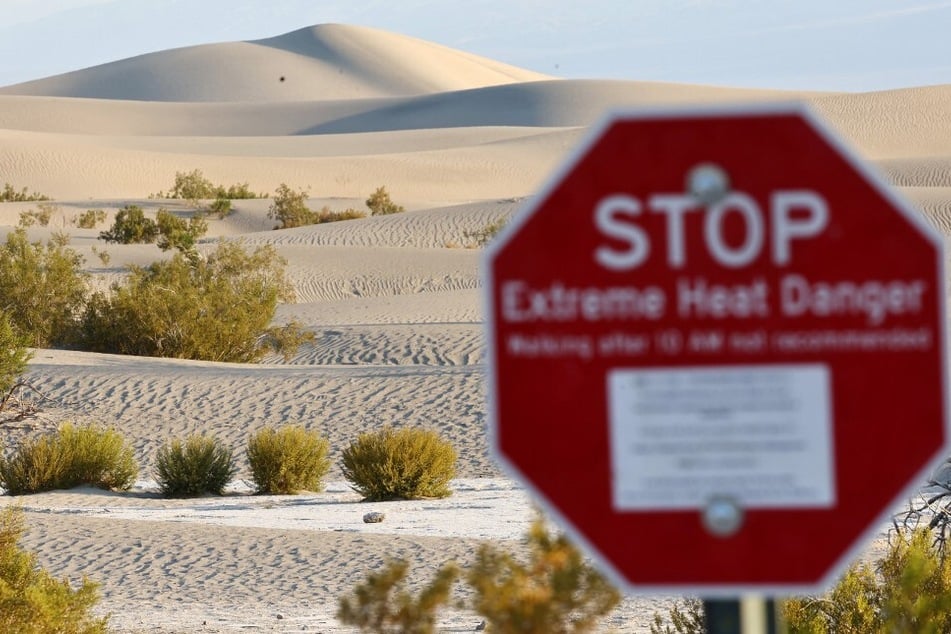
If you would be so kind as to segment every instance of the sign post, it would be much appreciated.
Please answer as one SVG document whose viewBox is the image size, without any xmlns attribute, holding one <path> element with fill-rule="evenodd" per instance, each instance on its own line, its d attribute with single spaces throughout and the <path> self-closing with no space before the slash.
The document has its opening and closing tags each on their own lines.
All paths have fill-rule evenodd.
<svg viewBox="0 0 951 634">
<path fill-rule="evenodd" d="M 684 592 L 715 598 L 822 591 L 907 491 L 948 448 L 943 252 L 941 238 L 803 106 L 787 104 L 616 113 L 594 127 L 579 149 L 488 249 L 485 258 L 488 335 L 491 448 L 506 469 L 525 484 L 618 585 L 630 592 Z"/>
</svg>

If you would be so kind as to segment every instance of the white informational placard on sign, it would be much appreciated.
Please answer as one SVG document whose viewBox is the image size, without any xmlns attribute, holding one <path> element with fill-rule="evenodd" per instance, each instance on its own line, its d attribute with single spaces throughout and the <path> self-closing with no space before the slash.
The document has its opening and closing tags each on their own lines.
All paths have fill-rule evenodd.
<svg viewBox="0 0 951 634">
<path fill-rule="evenodd" d="M 618 511 L 703 509 L 712 499 L 731 499 L 742 508 L 826 508 L 836 503 L 829 368 L 821 364 L 617 369 L 607 375 L 611 442 L 614 508 Z"/>
</svg>

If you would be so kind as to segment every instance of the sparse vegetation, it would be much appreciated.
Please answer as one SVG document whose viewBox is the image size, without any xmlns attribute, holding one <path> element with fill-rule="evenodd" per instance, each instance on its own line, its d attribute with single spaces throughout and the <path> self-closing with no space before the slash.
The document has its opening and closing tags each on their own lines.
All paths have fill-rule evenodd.
<svg viewBox="0 0 951 634">
<path fill-rule="evenodd" d="M 91 249 L 92 253 L 98 257 L 100 261 L 104 266 L 108 266 L 111 260 L 111 256 L 108 251 L 99 249 L 95 246 L 92 246 Z"/>
<path fill-rule="evenodd" d="M 476 248 L 483 248 L 497 236 L 507 223 L 507 218 L 499 218 L 489 223 L 478 229 L 465 231 L 463 235 L 467 243 Z"/>
<path fill-rule="evenodd" d="M 187 438 L 184 443 L 180 440 L 173 440 L 162 447 L 158 452 L 156 478 L 163 495 L 171 497 L 184 497 L 197 496 L 210 493 L 220 495 L 235 474 L 236 469 L 231 450 L 213 438 L 199 435 L 192 435 Z"/>
<path fill-rule="evenodd" d="M 474 593 L 471 608 L 485 618 L 487 631 L 503 634 L 577 634 L 593 631 L 601 618 L 608 614 L 620 601 L 620 595 L 597 570 L 585 562 L 579 551 L 563 536 L 551 535 L 539 518 L 533 523 L 528 536 L 528 551 L 524 563 L 515 556 L 488 543 L 481 547 L 474 565 L 463 572 L 463 577 Z M 368 632 L 415 633 L 433 633 L 437 610 L 450 603 L 452 586 L 461 573 L 452 561 L 440 569 L 431 583 L 416 598 L 402 588 L 409 568 L 405 561 L 397 560 L 388 563 L 380 572 L 371 574 L 348 596 L 341 599 L 338 615 L 342 622 Z M 460 600 L 455 607 L 467 607 Z"/>
<path fill-rule="evenodd" d="M 208 212 L 214 215 L 220 220 L 225 218 L 233 212 L 232 203 L 230 199 L 222 197 L 218 197 L 209 205 Z"/>
<path fill-rule="evenodd" d="M 363 218 L 367 215 L 364 212 L 351 208 L 339 211 L 335 211 L 326 206 L 316 212 L 313 224 L 318 224 L 348 220 Z"/>
<path fill-rule="evenodd" d="M 286 183 L 281 183 L 277 188 L 268 212 L 268 218 L 281 222 L 274 229 L 292 228 L 314 224 L 315 213 L 306 206 L 308 195 L 307 190 L 293 190 Z"/>
<path fill-rule="evenodd" d="M 466 579 L 475 592 L 474 609 L 486 618 L 490 631 L 505 634 L 527 633 L 536 634 L 572 634 L 593 631 L 599 620 L 614 608 L 620 600 L 620 595 L 595 568 L 585 562 L 581 554 L 564 535 L 551 535 L 540 518 L 531 525 L 528 537 L 530 553 L 526 564 L 490 543 L 479 548 L 475 564 L 467 571 Z"/>
<path fill-rule="evenodd" d="M 360 434 L 342 453 L 344 475 L 354 489 L 368 501 L 404 499 L 441 498 L 451 495 L 449 481 L 455 476 L 456 452 L 449 443 L 441 439 L 435 431 L 409 428 L 395 429 L 387 427 L 379 431 Z"/>
<path fill-rule="evenodd" d="M 93 229 L 99 224 L 106 221 L 106 212 L 101 209 L 89 209 L 75 218 L 74 222 L 79 228 L 88 229 Z"/>
<path fill-rule="evenodd" d="M 654 613 L 653 622 L 650 626 L 650 634 L 706 634 L 705 617 L 702 600 L 697 598 L 689 598 L 678 601 L 670 610 L 665 620 L 660 614 Z"/>
<path fill-rule="evenodd" d="M 228 187 L 213 184 L 209 179 L 205 178 L 200 169 L 195 169 L 190 172 L 176 172 L 173 187 L 169 192 L 159 192 L 150 197 L 157 198 L 182 199 L 187 201 L 193 207 L 200 208 L 202 200 L 213 199 L 223 199 L 228 200 L 266 198 L 267 194 L 258 194 L 251 191 L 248 183 L 237 183 Z"/>
<path fill-rule="evenodd" d="M 316 432 L 311 432 L 296 424 L 277 429 L 266 428 L 251 436 L 248 444 L 247 455 L 253 478 L 258 493 L 275 494 L 293 494 L 302 491 L 321 491 L 323 487 L 322 481 L 332 465 L 328 459 L 329 442 Z"/>
<path fill-rule="evenodd" d="M 37 209 L 33 209 L 20 213 L 18 225 L 24 227 L 29 227 L 38 224 L 44 227 L 49 226 L 53 214 L 59 211 L 59 207 L 51 203 L 40 203 L 37 207 Z"/>
<path fill-rule="evenodd" d="M 26 202 L 47 201 L 51 200 L 49 197 L 35 192 L 29 193 L 25 187 L 18 191 L 10 183 L 5 183 L 2 191 L 0 191 L 0 202 Z"/>
<path fill-rule="evenodd" d="M 0 631 L 23 634 L 103 634 L 107 632 L 108 617 L 96 617 L 91 613 L 99 599 L 97 585 L 85 578 L 77 589 L 73 589 L 66 580 L 57 580 L 39 566 L 35 555 L 21 549 L 19 544 L 25 529 L 22 509 L 9 506 L 0 510 Z"/>
<path fill-rule="evenodd" d="M 376 189 L 369 197 L 366 201 L 366 205 L 370 210 L 372 215 L 386 215 L 405 211 L 404 207 L 396 204 L 391 200 L 390 195 L 382 185 Z"/>
<path fill-rule="evenodd" d="M 827 595 L 822 597 L 792 599 L 785 602 L 783 611 L 791 634 L 829 634 L 834 633 L 889 634 L 893 632 L 938 633 L 951 632 L 951 559 L 942 556 L 932 545 L 933 535 L 926 527 L 911 531 L 893 532 L 887 553 L 877 565 L 861 564 L 852 566 Z"/>
<path fill-rule="evenodd" d="M 117 212 L 113 225 L 109 230 L 100 233 L 100 238 L 108 242 L 123 244 L 144 243 L 154 243 L 159 236 L 159 228 L 156 222 L 150 218 L 146 217 L 143 209 L 136 205 L 127 205 Z"/>
<path fill-rule="evenodd" d="M 5 312 L 0 312 L 0 399 L 4 399 L 15 386 L 19 378 L 23 374 L 32 355 L 27 348 L 25 338 L 15 332 L 8 316 Z"/>
<path fill-rule="evenodd" d="M 431 634 L 436 632 L 436 619 L 438 610 L 449 602 L 452 587 L 459 576 L 459 569 L 453 564 L 447 564 L 439 570 L 431 583 L 421 590 L 418 596 L 413 596 L 404 586 L 409 566 L 407 562 L 400 560 L 393 560 L 377 573 L 370 573 L 364 582 L 355 587 L 352 595 L 341 598 L 337 615 L 342 623 L 357 627 L 364 632 L 391 634 Z"/>
<path fill-rule="evenodd" d="M 48 434 L 25 441 L 8 459 L 0 459 L 0 484 L 12 495 L 28 494 L 57 489 L 67 489 L 82 485 L 88 485 L 110 490 L 126 490 L 132 486 L 138 473 L 138 468 L 132 449 L 118 432 L 98 426 L 75 427 L 67 422 L 56 433 Z"/>
<path fill-rule="evenodd" d="M 83 259 L 68 246 L 68 238 L 56 234 L 45 245 L 40 242 L 29 243 L 24 228 L 19 227 L 7 235 L 6 243 L 0 247 L 0 309 L 7 314 L 14 329 L 31 347 L 45 347 L 68 340 L 78 325 L 88 293 L 88 275 L 81 270 Z"/>
<path fill-rule="evenodd" d="M 285 351 L 310 337 L 295 323 L 279 328 L 269 327 L 279 301 L 293 301 L 293 289 L 286 277 L 285 263 L 270 244 L 247 253 L 239 243 L 223 242 L 206 258 L 189 258 L 178 252 L 170 260 L 154 263 L 147 267 L 132 267 L 126 279 L 114 285 L 108 294 L 100 292 L 93 295 L 84 314 L 79 345 L 86 350 L 124 354 L 236 362 L 255 361 L 272 349 Z"/>
<path fill-rule="evenodd" d="M 192 253 L 198 239 L 205 235 L 208 228 L 207 223 L 202 217 L 194 216 L 186 220 L 178 217 L 161 207 L 156 214 L 156 225 L 159 233 L 158 246 L 164 251 L 175 248 L 184 253 Z"/>
<path fill-rule="evenodd" d="M 267 217 L 281 222 L 273 229 L 284 229 L 347 220 L 362 218 L 366 216 L 364 212 L 350 208 L 340 211 L 335 211 L 326 206 L 315 212 L 306 205 L 308 194 L 306 190 L 294 190 L 282 182 L 276 190 Z"/>
</svg>

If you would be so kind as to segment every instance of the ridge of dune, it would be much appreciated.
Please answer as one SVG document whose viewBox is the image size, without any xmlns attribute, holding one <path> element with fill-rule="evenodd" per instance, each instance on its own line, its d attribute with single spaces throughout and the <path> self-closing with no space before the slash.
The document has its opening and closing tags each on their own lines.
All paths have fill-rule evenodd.
<svg viewBox="0 0 951 634">
<path fill-rule="evenodd" d="M 544 79 L 548 76 L 419 39 L 367 27 L 323 23 L 265 39 L 197 45 L 149 53 L 75 71 L 0 88 L 0 94 L 173 102 L 272 102 L 402 96 L 464 89 L 498 84 Z"/>
</svg>

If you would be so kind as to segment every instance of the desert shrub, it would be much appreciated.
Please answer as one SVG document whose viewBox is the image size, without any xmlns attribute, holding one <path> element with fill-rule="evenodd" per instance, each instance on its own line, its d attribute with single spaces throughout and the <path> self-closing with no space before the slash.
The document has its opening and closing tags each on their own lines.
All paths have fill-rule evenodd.
<svg viewBox="0 0 951 634">
<path fill-rule="evenodd" d="M 655 612 L 653 622 L 650 626 L 650 634 L 706 634 L 707 630 L 703 605 L 703 600 L 695 598 L 688 598 L 677 602 L 670 610 L 666 619 Z"/>
<path fill-rule="evenodd" d="M 38 566 L 35 555 L 20 549 L 19 543 L 24 531 L 23 511 L 15 507 L 0 509 L 0 631 L 21 634 L 105 634 L 109 617 L 96 617 L 90 613 L 99 599 L 97 585 L 85 578 L 77 589 L 73 589 L 66 580 L 58 580 Z"/>
<path fill-rule="evenodd" d="M 0 309 L 7 314 L 15 331 L 22 335 L 30 346 L 43 347 L 62 342 L 70 338 L 78 323 L 88 294 L 88 275 L 82 271 L 83 258 L 69 247 L 66 236 L 56 235 L 46 243 L 28 241 L 25 230 L 21 227 L 9 233 L 5 244 L 0 247 Z"/>
<path fill-rule="evenodd" d="M 132 449 L 118 432 L 98 426 L 75 427 L 67 423 L 54 433 L 41 436 L 24 442 L 10 458 L 0 460 L 0 482 L 10 495 L 16 495 L 88 485 L 109 490 L 127 490 L 133 485 L 139 470 Z"/>
<path fill-rule="evenodd" d="M 100 261 L 104 266 L 108 266 L 111 260 L 111 256 L 107 251 L 98 249 L 96 246 L 92 246 L 91 249 L 92 253 L 98 257 Z"/>
<path fill-rule="evenodd" d="M 88 229 L 93 229 L 100 223 L 106 221 L 106 212 L 101 209 L 89 209 L 75 218 L 75 223 L 79 228 Z"/>
<path fill-rule="evenodd" d="M 883 559 L 875 565 L 861 564 L 851 567 L 826 596 L 815 598 L 798 598 L 785 601 L 783 610 L 790 632 L 816 634 L 836 633 L 887 634 L 894 632 L 938 633 L 951 632 L 951 560 L 932 548 L 933 535 L 927 528 L 921 528 L 910 532 L 896 532 Z"/>
<path fill-rule="evenodd" d="M 267 198 L 267 193 L 256 193 L 250 190 L 248 183 L 231 184 L 227 189 L 220 185 L 216 187 L 216 196 L 220 199 L 234 200 L 245 199 Z"/>
<path fill-rule="evenodd" d="M 405 579 L 409 566 L 404 560 L 393 560 L 377 573 L 370 573 L 364 582 L 356 586 L 351 595 L 341 598 L 337 615 L 342 623 L 356 627 L 365 632 L 392 634 L 431 634 L 437 631 L 435 624 L 438 609 L 449 601 L 452 587 L 459 575 L 459 569 L 453 564 L 448 564 L 440 569 L 431 583 L 420 591 L 419 595 L 414 597 L 405 587 Z"/>
<path fill-rule="evenodd" d="M 319 491 L 323 489 L 322 480 L 329 470 L 331 464 L 328 458 L 329 442 L 317 432 L 309 432 L 300 426 L 292 425 L 278 429 L 266 428 L 251 436 L 248 445 L 247 454 L 253 480 L 259 493 L 280 494 L 292 494 L 301 491 Z"/>
<path fill-rule="evenodd" d="M 214 215 L 219 219 L 223 219 L 232 213 L 233 211 L 231 199 L 223 197 L 218 197 L 209 205 L 208 212 Z"/>
<path fill-rule="evenodd" d="M 474 609 L 485 618 L 491 631 L 501 634 L 566 634 L 592 631 L 600 620 L 620 602 L 620 595 L 595 568 L 585 562 L 581 554 L 564 535 L 552 536 L 539 518 L 531 526 L 528 538 L 529 554 L 527 562 L 522 563 L 515 557 L 491 544 L 484 544 L 478 551 L 475 563 L 467 572 L 466 580 L 474 591 Z"/>
<path fill-rule="evenodd" d="M 16 384 L 19 378 L 25 370 L 32 355 L 27 348 L 26 339 L 14 331 L 9 316 L 4 312 L 0 312 L 0 399 L 4 398 Z"/>
<path fill-rule="evenodd" d="M 173 186 L 169 198 L 183 199 L 187 201 L 192 205 L 197 206 L 201 200 L 215 197 L 216 189 L 212 182 L 204 177 L 202 170 L 195 169 L 190 172 L 176 172 Z"/>
<path fill-rule="evenodd" d="M 274 229 L 292 228 L 314 224 L 315 220 L 315 213 L 306 206 L 308 195 L 307 190 L 293 190 L 283 182 L 277 187 L 267 217 L 281 222 Z"/>
<path fill-rule="evenodd" d="M 127 490 L 132 487 L 138 474 L 138 466 L 131 446 L 118 431 L 95 425 L 76 427 L 70 424 L 63 424 L 58 433 L 58 439 L 67 457 L 67 467 L 64 477 L 64 487 L 69 488 L 85 484 L 108 490 Z"/>
<path fill-rule="evenodd" d="M 367 215 L 364 212 L 350 208 L 340 211 L 334 211 L 325 206 L 315 213 L 313 224 L 317 224 L 363 218 Z"/>
<path fill-rule="evenodd" d="M 286 277 L 284 262 L 270 244 L 247 253 L 238 243 L 221 242 L 214 253 L 205 258 L 189 258 L 178 252 L 170 260 L 154 263 L 147 267 L 132 267 L 126 279 L 113 285 L 110 293 L 95 293 L 90 300 L 83 318 L 79 345 L 88 350 L 124 354 L 236 362 L 255 361 L 273 348 L 300 342 L 305 336 L 295 323 L 277 329 L 269 327 L 279 301 L 293 300 L 293 290 Z"/>
<path fill-rule="evenodd" d="M 0 202 L 26 202 L 45 201 L 52 200 L 48 197 L 34 192 L 30 194 L 25 186 L 22 190 L 16 190 L 10 183 L 6 183 L 0 193 Z"/>
<path fill-rule="evenodd" d="M 62 446 L 54 435 L 49 434 L 24 441 L 10 457 L 0 459 L 0 483 L 9 495 L 22 495 L 64 488 L 65 474 L 68 467 L 68 458 L 63 450 Z"/>
<path fill-rule="evenodd" d="M 391 200 L 390 196 L 385 187 L 381 186 L 376 189 L 369 197 L 366 201 L 366 205 L 370 210 L 372 215 L 384 215 L 398 213 L 405 211 L 404 207 L 396 204 Z"/>
<path fill-rule="evenodd" d="M 53 214 L 59 211 L 59 207 L 50 203 L 40 203 L 37 207 L 37 209 L 33 209 L 20 213 L 18 225 L 24 227 L 28 227 L 37 224 L 44 227 L 49 226 Z"/>
<path fill-rule="evenodd" d="M 155 221 L 146 217 L 142 208 L 136 205 L 127 205 L 118 211 L 112 227 L 106 231 L 100 232 L 100 238 L 108 242 L 124 244 L 143 243 L 154 243 L 159 234 L 159 228 Z"/>
<path fill-rule="evenodd" d="M 220 495 L 235 474 L 236 469 L 231 450 L 213 438 L 197 435 L 187 437 L 184 443 L 179 440 L 173 440 L 160 448 L 157 457 L 156 477 L 163 495 L 173 497 L 199 496 L 208 493 Z"/>
<path fill-rule="evenodd" d="M 159 234 L 158 245 L 163 251 L 175 248 L 182 252 L 193 252 L 197 240 L 205 234 L 208 228 L 205 219 L 195 215 L 187 220 L 180 218 L 163 208 L 157 211 L 156 224 Z"/>
<path fill-rule="evenodd" d="M 456 453 L 450 444 L 440 438 L 436 432 L 422 429 L 395 429 L 388 427 L 378 431 L 360 434 L 342 453 L 343 473 L 353 489 L 360 493 L 367 501 L 402 499 L 442 498 L 452 494 L 447 484 L 455 475 Z"/>
<path fill-rule="evenodd" d="M 478 229 L 465 231 L 463 235 L 468 245 L 477 248 L 483 248 L 498 235 L 508 222 L 505 218 L 499 218 L 494 221 L 489 223 Z"/>
<path fill-rule="evenodd" d="M 156 194 L 149 195 L 153 198 L 160 198 L 183 199 L 196 208 L 200 206 L 202 199 L 224 199 L 228 200 L 264 198 L 267 194 L 259 194 L 251 191 L 248 183 L 237 183 L 227 187 L 213 184 L 209 179 L 205 178 L 200 169 L 195 169 L 190 172 L 176 172 L 172 189 L 168 192 L 161 191 Z"/>
</svg>

